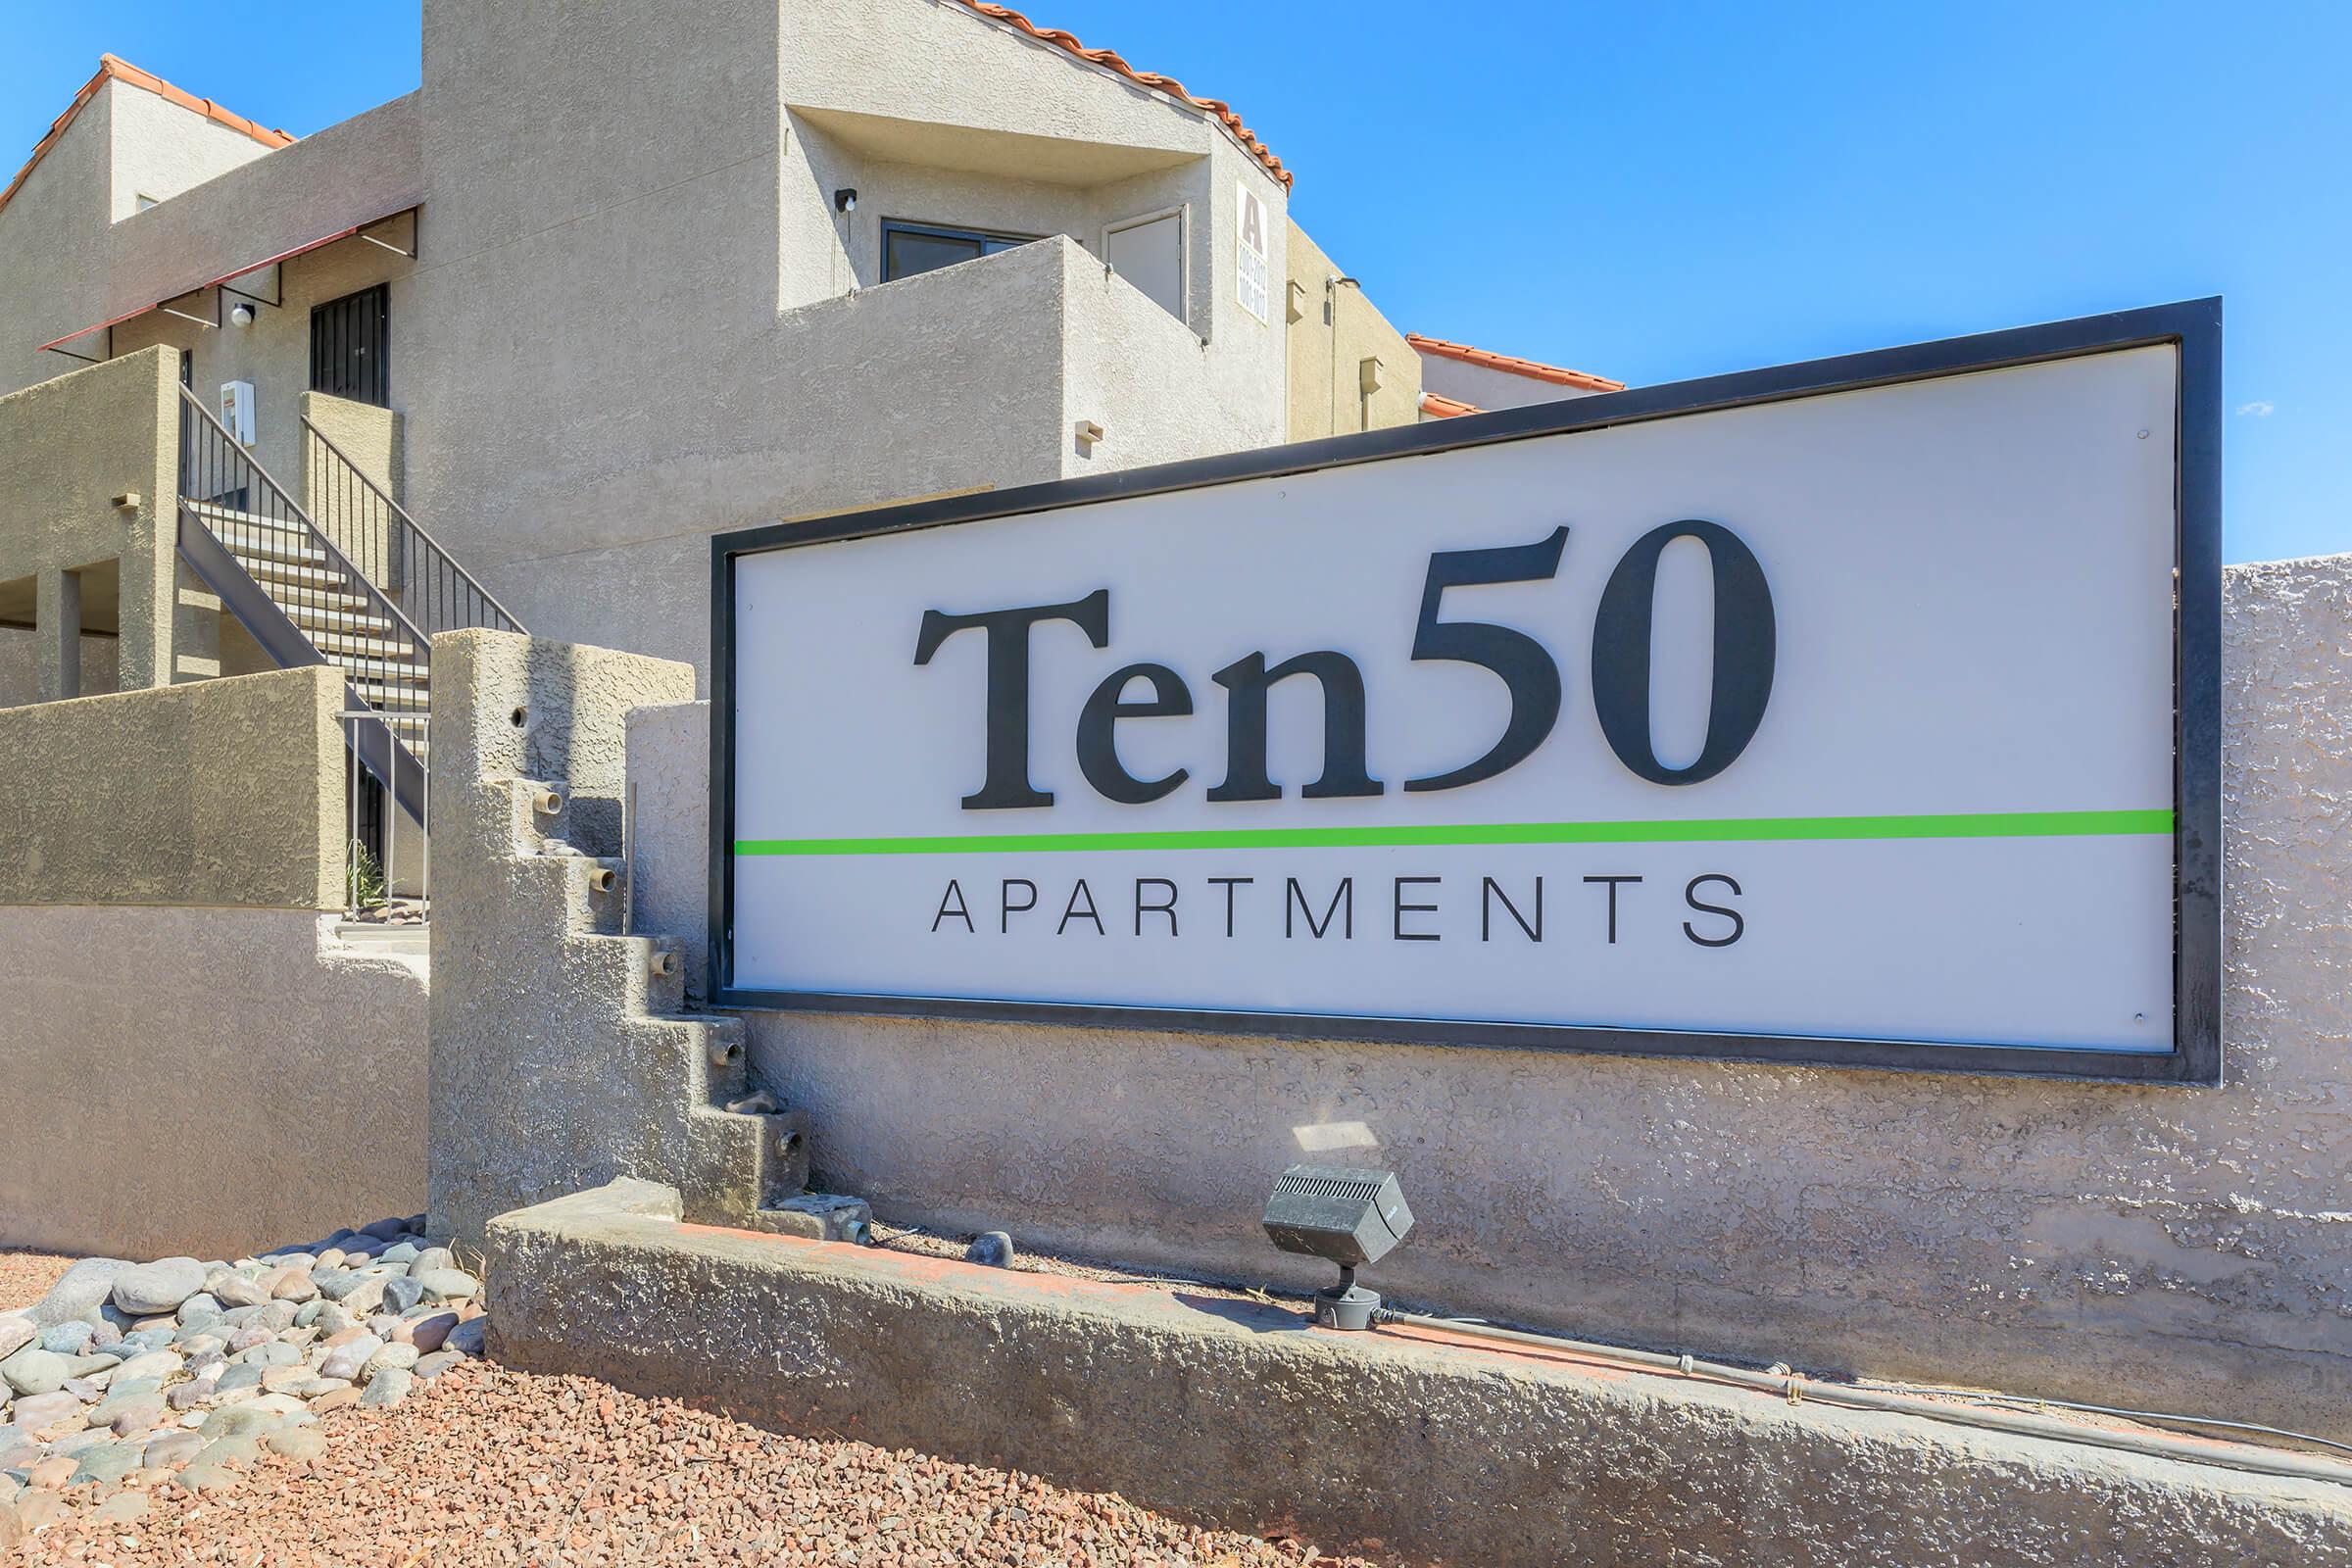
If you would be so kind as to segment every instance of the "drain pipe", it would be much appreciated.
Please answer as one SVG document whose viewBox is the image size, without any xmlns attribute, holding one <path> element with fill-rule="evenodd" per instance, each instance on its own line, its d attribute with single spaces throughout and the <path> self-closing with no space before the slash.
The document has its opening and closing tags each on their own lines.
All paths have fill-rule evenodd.
<svg viewBox="0 0 2352 1568">
<path fill-rule="evenodd" d="M 2223 1467 L 2246 1472 L 2352 1487 L 2352 1466 L 2319 1457 L 2239 1447 L 2222 1448 L 2185 1437 L 2081 1426 L 2027 1412 L 1942 1404 L 1931 1399 L 1840 1384 L 1819 1383 L 1789 1372 L 1762 1372 L 1678 1354 L 1640 1350 L 1383 1308 L 1377 1315 L 1377 1324 L 1405 1324 L 1461 1336 L 1576 1354 L 1653 1371 L 1724 1383 L 1782 1396 L 1793 1404 L 1810 1399 L 1843 1407 L 1909 1415 L 2020 1436 L 2091 1446 L 2157 1458 Z"/>
</svg>

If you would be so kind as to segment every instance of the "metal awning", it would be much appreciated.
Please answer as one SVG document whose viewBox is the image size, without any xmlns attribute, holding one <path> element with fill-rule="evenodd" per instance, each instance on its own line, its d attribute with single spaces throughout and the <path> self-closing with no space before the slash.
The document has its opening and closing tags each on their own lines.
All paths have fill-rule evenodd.
<svg viewBox="0 0 2352 1568">
<path fill-rule="evenodd" d="M 98 364 L 100 358 L 74 352 L 64 346 L 158 310 L 207 327 L 220 326 L 218 297 L 211 319 L 172 307 L 211 288 L 236 293 L 261 305 L 277 306 L 283 301 L 282 278 L 276 290 L 277 298 L 270 299 L 228 285 L 333 243 L 357 237 L 413 260 L 417 254 L 414 221 L 409 228 L 409 245 L 403 246 L 370 232 L 400 218 L 416 214 L 417 206 L 415 202 L 365 221 L 331 232 L 173 293 L 154 303 L 136 308 L 40 345 L 34 352 L 54 352 Z"/>
</svg>

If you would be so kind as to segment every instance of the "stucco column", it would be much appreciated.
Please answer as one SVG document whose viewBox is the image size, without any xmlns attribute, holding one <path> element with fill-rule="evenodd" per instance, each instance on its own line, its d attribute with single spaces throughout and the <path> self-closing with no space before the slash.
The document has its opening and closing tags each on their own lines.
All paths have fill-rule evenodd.
<svg viewBox="0 0 2352 1568">
<path fill-rule="evenodd" d="M 36 696 L 43 703 L 80 696 L 81 583 L 77 571 L 50 568 L 36 572 Z"/>
</svg>

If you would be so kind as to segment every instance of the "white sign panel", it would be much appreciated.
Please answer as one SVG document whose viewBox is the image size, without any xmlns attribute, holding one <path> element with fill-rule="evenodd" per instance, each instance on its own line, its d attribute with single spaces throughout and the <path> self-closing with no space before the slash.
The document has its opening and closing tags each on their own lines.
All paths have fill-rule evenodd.
<svg viewBox="0 0 2352 1568">
<path fill-rule="evenodd" d="M 723 540 L 721 847 L 730 900 L 717 990 L 735 1003 L 1049 1016 L 1287 1032 L 2179 1078 L 2211 1075 L 2182 1046 L 2181 973 L 2204 950 L 2175 936 L 2181 813 L 2175 604 L 2184 350 L 2166 340 L 1836 390 L 1712 400 L 1663 415 L 1601 406 L 1679 390 L 1605 397 L 1395 435 L 1402 452 L 1290 472 L 1268 454 L 1166 470 L 1174 482 L 1129 497 L 1059 486 L 850 519 L 846 538 L 788 528 Z"/>
<path fill-rule="evenodd" d="M 1245 186 L 1237 185 L 1237 295 L 1242 308 L 1262 322 L 1268 321 L 1268 249 L 1266 233 L 1267 214 L 1262 200 Z"/>
</svg>

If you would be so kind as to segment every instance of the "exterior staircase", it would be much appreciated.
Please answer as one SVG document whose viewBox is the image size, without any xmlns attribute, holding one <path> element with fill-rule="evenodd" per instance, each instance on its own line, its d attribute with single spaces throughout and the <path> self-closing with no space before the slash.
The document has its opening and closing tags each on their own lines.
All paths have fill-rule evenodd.
<svg viewBox="0 0 2352 1568">
<path fill-rule="evenodd" d="M 187 388 L 182 388 L 177 547 L 182 557 L 280 667 L 325 663 L 341 670 L 346 681 L 345 733 L 355 755 L 395 805 L 421 828 L 427 825 L 426 764 L 430 750 L 431 636 L 473 626 L 519 632 L 522 626 L 382 490 L 307 419 L 303 423 L 305 475 L 319 517 L 311 515 Z"/>
</svg>

